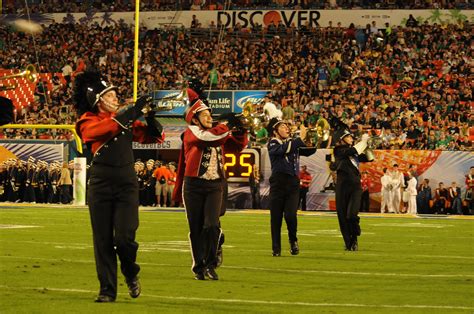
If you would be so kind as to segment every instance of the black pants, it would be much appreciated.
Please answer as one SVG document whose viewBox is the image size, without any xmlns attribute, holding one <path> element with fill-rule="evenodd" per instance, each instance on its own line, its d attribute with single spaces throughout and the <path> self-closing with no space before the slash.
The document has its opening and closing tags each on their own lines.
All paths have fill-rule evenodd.
<svg viewBox="0 0 474 314">
<path fill-rule="evenodd" d="M 251 186 L 251 190 L 252 208 L 255 209 L 261 209 L 261 201 L 260 188 L 260 184 L 256 184 L 256 185 Z"/>
<path fill-rule="evenodd" d="M 188 177 L 184 177 L 183 197 L 190 231 L 189 238 L 191 243 L 193 260 L 192 271 L 195 273 L 201 272 L 210 267 L 215 267 L 217 263 L 217 249 L 221 232 L 219 218 L 221 214 L 222 204 L 222 200 L 224 195 L 225 181 L 221 179 L 215 180 L 206 180 L 198 178 Z"/>
<path fill-rule="evenodd" d="M 300 187 L 299 199 L 300 205 L 301 210 L 306 211 L 307 209 L 307 195 L 309 188 L 307 187 Z"/>
<path fill-rule="evenodd" d="M 357 238 L 361 232 L 358 215 L 360 208 L 362 193 L 362 188 L 359 184 L 349 181 L 345 181 L 338 177 L 336 185 L 336 206 L 340 230 L 343 237 L 346 248 L 351 248 L 352 244 Z"/>
<path fill-rule="evenodd" d="M 138 217 L 138 185 L 136 175 L 132 165 L 120 168 L 95 164 L 91 167 L 89 184 L 88 199 L 93 235 L 94 249 L 97 273 L 100 284 L 100 294 L 107 295 L 115 298 L 117 293 L 117 254 L 120 260 L 121 271 L 127 279 L 133 279 L 138 273 L 140 268 L 136 261 L 138 244 L 135 240 L 135 235 L 139 224 Z"/>
<path fill-rule="evenodd" d="M 271 224 L 272 246 L 273 251 L 277 252 L 281 251 L 281 229 L 283 216 L 285 219 L 287 226 L 289 241 L 293 242 L 297 241 L 297 210 L 299 199 L 299 177 L 281 173 L 273 173 L 269 179 L 270 185 L 270 204 Z"/>
<path fill-rule="evenodd" d="M 369 192 L 368 190 L 364 190 L 362 193 L 361 197 L 361 201 L 360 210 L 362 212 L 369 212 L 370 202 Z"/>
</svg>

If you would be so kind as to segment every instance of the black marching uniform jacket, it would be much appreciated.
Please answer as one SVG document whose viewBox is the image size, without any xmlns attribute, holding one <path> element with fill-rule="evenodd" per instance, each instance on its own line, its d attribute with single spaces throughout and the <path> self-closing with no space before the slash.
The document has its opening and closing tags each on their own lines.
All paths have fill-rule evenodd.
<svg viewBox="0 0 474 314">
<path fill-rule="evenodd" d="M 336 146 L 333 151 L 335 162 L 333 166 L 333 170 L 337 171 L 336 186 L 336 207 L 341 231 L 347 249 L 350 249 L 357 240 L 357 238 L 361 233 L 358 214 L 360 209 L 362 193 L 361 176 L 359 169 L 359 163 L 369 161 L 364 153 L 359 155 L 356 149 L 353 146 L 345 145 Z"/>
</svg>

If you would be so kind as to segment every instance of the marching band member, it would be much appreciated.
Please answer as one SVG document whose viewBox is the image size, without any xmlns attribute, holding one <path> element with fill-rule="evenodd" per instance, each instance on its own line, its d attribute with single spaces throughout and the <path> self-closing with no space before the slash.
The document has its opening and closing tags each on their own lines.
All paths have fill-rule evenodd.
<svg viewBox="0 0 474 314">
<path fill-rule="evenodd" d="M 138 213 L 139 199 L 137 178 L 134 168 L 134 161 L 132 147 L 132 140 L 143 143 L 161 143 L 164 139 L 163 129 L 159 121 L 155 119 L 153 110 L 147 113 L 144 123 L 138 120 L 143 114 L 145 106 L 150 103 L 151 97 L 143 96 L 132 106 L 121 106 L 117 94 L 118 87 L 106 83 L 97 72 L 82 72 L 75 78 L 74 95 L 75 105 L 80 117 L 76 124 L 76 131 L 93 154 L 90 170 L 88 201 L 91 220 L 97 274 L 100 284 L 100 290 L 95 302 L 114 302 L 117 295 L 117 254 L 121 263 L 120 268 L 125 277 L 130 296 L 134 299 L 140 295 L 141 289 L 138 275 L 140 268 L 136 262 L 138 243 L 134 240 L 138 224 Z"/>
<path fill-rule="evenodd" d="M 219 244 L 222 240 L 222 232 L 219 219 L 221 215 L 223 199 L 227 185 L 224 170 L 224 152 L 239 152 L 246 147 L 248 142 L 246 130 L 242 129 L 239 121 L 232 115 L 233 119 L 229 119 L 228 124 L 222 123 L 213 124 L 213 119 L 211 115 L 211 110 L 201 99 L 197 99 L 198 95 L 192 91 L 188 91 L 191 102 L 191 106 L 185 111 L 185 121 L 189 124 L 182 136 L 183 142 L 180 155 L 176 181 L 173 198 L 176 203 L 183 201 L 186 210 L 190 233 L 191 252 L 193 260 L 192 269 L 197 280 L 205 280 L 206 276 L 212 280 L 218 280 L 218 276 L 215 270 L 219 262 L 217 257 Z"/>
<path fill-rule="evenodd" d="M 277 115 L 273 115 L 267 126 L 268 134 L 272 137 L 268 143 L 268 153 L 270 158 L 272 174 L 269 179 L 270 185 L 270 203 L 271 225 L 272 247 L 272 255 L 276 257 L 281 256 L 281 229 L 283 216 L 287 224 L 290 247 L 290 254 L 295 255 L 299 254 L 299 248 L 297 236 L 297 211 L 299 200 L 300 185 L 299 172 L 299 155 L 309 156 L 314 153 L 316 149 L 299 150 L 307 146 L 303 140 L 306 136 L 306 129 L 302 128 L 298 138 L 290 138 L 289 126 Z"/>
<path fill-rule="evenodd" d="M 336 187 L 336 207 L 340 228 L 344 241 L 346 250 L 351 251 L 358 251 L 358 237 L 361 233 L 358 214 L 360 209 L 362 192 L 361 179 L 361 174 L 359 168 L 359 163 L 369 161 L 367 157 L 364 153 L 367 147 L 367 143 L 369 138 L 368 134 L 363 134 L 360 141 L 354 145 L 354 139 L 351 133 L 346 129 L 337 129 L 334 133 L 335 147 L 333 152 L 335 161 L 332 165 L 332 170 L 337 172 Z"/>
</svg>

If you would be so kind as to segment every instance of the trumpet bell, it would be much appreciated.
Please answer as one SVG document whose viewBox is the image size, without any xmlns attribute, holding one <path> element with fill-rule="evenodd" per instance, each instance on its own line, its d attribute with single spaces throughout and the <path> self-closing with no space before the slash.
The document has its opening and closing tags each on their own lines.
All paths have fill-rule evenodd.
<svg viewBox="0 0 474 314">
<path fill-rule="evenodd" d="M 22 78 L 26 79 L 29 83 L 35 83 L 38 79 L 38 74 L 36 69 L 34 65 L 33 64 L 29 64 L 24 71 L 20 72 L 20 73 L 8 75 L 0 77 L 0 80 L 5 80 L 15 78 Z M 0 86 L 0 91 L 15 89 L 18 85 L 3 85 L 5 86 Z"/>
</svg>

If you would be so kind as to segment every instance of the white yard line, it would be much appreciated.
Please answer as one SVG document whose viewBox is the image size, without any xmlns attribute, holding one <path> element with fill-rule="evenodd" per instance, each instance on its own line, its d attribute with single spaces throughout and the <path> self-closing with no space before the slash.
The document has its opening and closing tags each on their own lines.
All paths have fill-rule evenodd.
<svg viewBox="0 0 474 314">
<path fill-rule="evenodd" d="M 260 300 L 228 299 L 208 298 L 177 296 L 156 295 L 143 293 L 141 297 L 145 297 L 159 299 L 204 302 L 209 302 L 235 304 L 248 304 L 271 305 L 280 305 L 312 307 L 339 307 L 374 308 L 383 308 L 406 309 L 424 309 L 447 310 L 474 310 L 474 307 L 462 306 L 437 305 L 409 304 L 372 304 L 350 303 L 324 303 L 302 302 L 282 301 Z M 55 288 L 49 287 L 24 287 L 0 285 L 1 288 L 12 290 L 29 290 L 46 291 L 61 292 L 80 293 L 93 294 L 97 292 L 91 290 Z M 119 295 L 128 295 L 125 293 L 119 293 Z"/>
<path fill-rule="evenodd" d="M 322 270 L 313 270 L 309 269 L 305 270 L 299 269 L 289 269 L 269 268 L 245 266 L 221 266 L 221 268 L 228 269 L 274 272 L 292 273 L 309 274 L 307 273 L 337 275 L 345 276 L 349 275 L 358 276 L 401 277 L 428 278 L 474 278 L 474 274 L 440 274 L 394 273 L 368 272 L 344 271 Z M 89 261 L 83 260 L 49 259 L 45 258 L 13 256 L 0 256 L 0 258 L 14 259 L 35 260 L 53 262 L 87 263 L 94 263 L 92 259 Z M 159 263 L 150 263 L 137 261 L 141 265 L 159 266 L 178 267 L 188 267 L 188 265 L 165 264 Z"/>
</svg>

